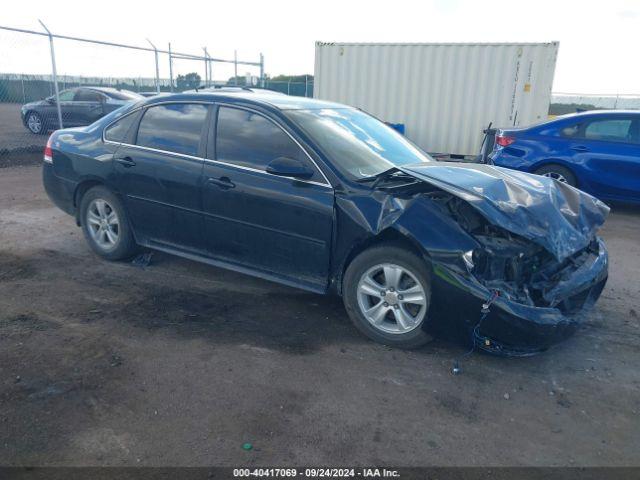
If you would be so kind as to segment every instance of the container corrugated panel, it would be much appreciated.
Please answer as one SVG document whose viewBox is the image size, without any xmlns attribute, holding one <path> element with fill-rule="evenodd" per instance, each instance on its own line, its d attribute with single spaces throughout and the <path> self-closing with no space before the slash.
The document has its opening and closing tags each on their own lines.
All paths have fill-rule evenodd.
<svg viewBox="0 0 640 480">
<path fill-rule="evenodd" d="M 386 122 L 405 125 L 405 135 L 427 152 L 467 155 L 478 155 L 483 136 L 482 131 L 491 121 L 494 127 L 525 126 L 547 118 L 559 42 L 543 43 L 495 44 L 416 44 L 334 43 L 316 42 L 315 62 L 314 97 L 342 103 L 360 108 Z"/>
</svg>

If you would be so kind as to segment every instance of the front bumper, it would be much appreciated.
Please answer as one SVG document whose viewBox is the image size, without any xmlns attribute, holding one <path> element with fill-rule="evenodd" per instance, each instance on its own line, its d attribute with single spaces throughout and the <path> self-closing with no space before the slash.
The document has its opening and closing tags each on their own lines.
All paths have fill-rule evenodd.
<svg viewBox="0 0 640 480">
<path fill-rule="evenodd" d="M 556 307 L 539 307 L 521 304 L 500 295 L 494 300 L 480 324 L 482 306 L 494 293 L 471 276 L 461 275 L 444 266 L 434 265 L 434 298 L 441 300 L 434 304 L 435 315 L 449 315 L 453 312 L 463 320 L 472 340 L 478 348 L 493 353 L 511 356 L 523 356 L 537 353 L 566 338 L 575 332 L 584 319 L 586 313 L 598 299 L 606 283 L 608 275 L 608 254 L 603 241 L 598 239 L 599 253 L 575 271 L 558 286 Z"/>
</svg>

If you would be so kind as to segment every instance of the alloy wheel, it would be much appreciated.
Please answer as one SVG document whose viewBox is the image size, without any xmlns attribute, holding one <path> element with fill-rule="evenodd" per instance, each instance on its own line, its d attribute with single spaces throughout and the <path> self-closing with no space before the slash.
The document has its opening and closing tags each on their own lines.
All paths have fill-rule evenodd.
<svg viewBox="0 0 640 480">
<path fill-rule="evenodd" d="M 560 173 L 551 171 L 552 172 L 547 172 L 542 175 L 543 176 L 554 179 L 562 183 L 568 183 L 567 179 L 561 174 Z"/>
<path fill-rule="evenodd" d="M 404 334 L 418 328 L 423 322 L 428 306 L 428 301 L 424 286 L 420 282 L 415 274 L 405 268 L 395 264 L 387 263 L 377 265 L 367 270 L 362 276 L 357 286 L 357 296 L 359 308 L 366 319 L 373 327 L 383 332 L 393 334 Z"/>
<path fill-rule="evenodd" d="M 42 122 L 40 118 L 37 114 L 32 113 L 28 116 L 27 121 L 27 125 L 30 131 L 34 133 L 40 133 L 42 130 Z"/>
<path fill-rule="evenodd" d="M 108 202 L 102 199 L 95 199 L 88 205 L 86 217 L 88 229 L 91 237 L 98 246 L 106 252 L 115 248 L 118 242 L 120 231 L 120 221 L 116 212 Z"/>
</svg>

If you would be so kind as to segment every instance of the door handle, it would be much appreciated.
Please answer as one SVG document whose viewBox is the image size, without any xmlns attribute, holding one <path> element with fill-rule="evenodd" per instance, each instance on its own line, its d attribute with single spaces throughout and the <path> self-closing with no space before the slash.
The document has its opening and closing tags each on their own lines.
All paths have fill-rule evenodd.
<svg viewBox="0 0 640 480">
<path fill-rule="evenodd" d="M 227 177 L 222 177 L 218 179 L 217 178 L 213 178 L 209 177 L 207 181 L 208 184 L 217 186 L 218 187 L 225 190 L 230 189 L 235 187 L 235 184 Z"/>
<path fill-rule="evenodd" d="M 588 151 L 588 148 L 586 146 L 580 145 L 577 145 L 569 147 L 573 150 L 579 152 L 584 152 Z"/>
<path fill-rule="evenodd" d="M 119 157 L 114 160 L 119 163 L 125 167 L 125 168 L 129 168 L 134 166 L 137 164 L 134 162 L 132 158 L 127 156 L 128 157 Z"/>
</svg>

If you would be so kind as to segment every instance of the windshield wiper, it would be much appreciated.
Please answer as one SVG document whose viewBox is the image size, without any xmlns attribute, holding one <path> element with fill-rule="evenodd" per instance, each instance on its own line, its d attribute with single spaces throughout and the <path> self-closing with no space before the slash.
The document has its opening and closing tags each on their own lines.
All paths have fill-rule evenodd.
<svg viewBox="0 0 640 480">
<path fill-rule="evenodd" d="M 372 176 L 366 177 L 356 180 L 356 181 L 360 183 L 364 183 L 373 182 L 370 188 L 374 189 L 381 183 L 391 178 L 405 177 L 417 181 L 414 177 L 404 172 L 396 167 L 393 167 L 389 169 Z"/>
<path fill-rule="evenodd" d="M 400 171 L 397 167 L 393 167 L 391 168 L 383 171 L 377 174 L 370 176 L 361 178 L 356 180 L 356 182 L 361 183 L 366 183 L 378 180 L 381 178 L 385 178 L 395 173 Z"/>
</svg>

